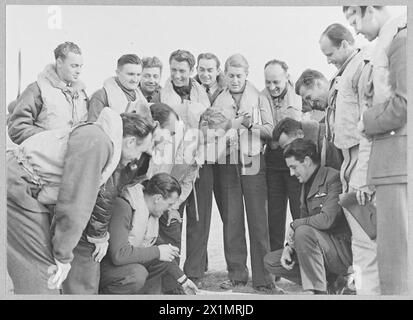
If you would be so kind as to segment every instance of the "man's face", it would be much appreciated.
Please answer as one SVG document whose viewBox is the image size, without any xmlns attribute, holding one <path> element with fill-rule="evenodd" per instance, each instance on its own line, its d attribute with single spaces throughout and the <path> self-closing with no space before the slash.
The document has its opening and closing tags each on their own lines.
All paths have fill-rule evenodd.
<svg viewBox="0 0 413 320">
<path fill-rule="evenodd" d="M 328 90 L 327 86 L 322 83 L 321 80 L 316 80 L 314 86 L 312 87 L 301 86 L 299 91 L 299 95 L 303 98 L 303 104 L 306 104 L 310 106 L 312 110 L 319 110 L 323 111 L 326 109 L 328 102 Z"/>
<path fill-rule="evenodd" d="M 217 67 L 216 61 L 213 59 L 200 59 L 198 65 L 197 69 L 197 73 L 201 82 L 203 85 L 211 87 L 212 86 L 217 82 L 217 78 L 219 74 L 219 70 Z"/>
<path fill-rule="evenodd" d="M 205 125 L 201 127 L 201 131 L 203 135 L 205 144 L 212 144 L 214 145 L 218 143 L 218 141 L 225 138 L 226 130 L 228 127 L 228 123 L 231 121 L 229 120 L 226 121 L 221 123 L 208 126 L 209 125 Z"/>
<path fill-rule="evenodd" d="M 71 52 L 69 52 L 64 60 L 59 57 L 56 61 L 56 65 L 57 71 L 62 80 L 68 83 L 76 82 L 80 75 L 83 64 L 83 60 L 82 55 Z"/>
<path fill-rule="evenodd" d="M 177 192 L 173 192 L 168 198 L 164 198 L 163 196 L 159 194 L 153 195 L 153 207 L 151 213 L 154 216 L 160 218 L 164 212 L 171 208 L 173 204 L 177 201 L 179 197 Z"/>
<path fill-rule="evenodd" d="M 139 159 L 142 153 L 152 154 L 153 149 L 154 145 L 153 136 L 150 132 L 145 138 L 138 141 L 137 137 L 131 136 L 123 137 L 121 163 L 126 164 L 136 159 Z"/>
<path fill-rule="evenodd" d="M 338 69 L 342 66 L 349 56 L 344 43 L 346 41 L 342 41 L 339 47 L 336 47 L 327 36 L 322 36 L 320 40 L 320 48 L 323 54 L 326 56 L 328 64 L 332 64 Z"/>
<path fill-rule="evenodd" d="M 175 135 L 177 128 L 178 120 L 174 113 L 170 113 L 168 120 L 162 126 L 158 126 L 155 130 L 154 134 L 154 138 L 155 144 L 158 148 L 163 142 L 168 141 L 172 141 L 172 137 Z"/>
<path fill-rule="evenodd" d="M 288 135 L 284 132 L 282 132 L 279 138 L 279 144 L 282 149 L 285 149 L 290 143 L 296 139 L 300 138 L 304 138 L 304 136 L 301 129 L 296 132 L 292 133 Z"/>
<path fill-rule="evenodd" d="M 311 161 L 308 157 L 305 158 L 303 162 L 297 161 L 295 157 L 288 157 L 290 158 L 286 158 L 286 163 L 290 170 L 290 175 L 292 176 L 296 176 L 300 183 L 304 183 L 308 181 L 312 174 L 311 165 L 310 167 Z"/>
<path fill-rule="evenodd" d="M 161 71 L 159 67 L 154 67 L 152 68 L 144 68 L 142 71 L 142 75 L 140 81 L 140 85 L 142 89 L 149 93 L 153 93 L 159 86 L 161 79 Z"/>
<path fill-rule="evenodd" d="M 190 68 L 189 64 L 187 61 L 183 61 L 179 62 L 173 59 L 172 58 L 170 65 L 171 79 L 173 83 L 176 87 L 181 87 L 189 85 L 189 80 L 193 71 Z"/>
<path fill-rule="evenodd" d="M 245 85 L 248 73 L 246 71 L 243 67 L 237 67 L 229 66 L 227 70 L 226 71 L 225 75 L 227 79 L 227 84 L 230 91 L 230 92 L 235 93 L 241 92 Z"/>
<path fill-rule="evenodd" d="M 358 6 L 350 6 L 345 13 L 346 18 L 348 22 L 354 29 L 357 34 L 362 33 L 367 40 L 372 41 L 378 36 L 380 30 L 380 26 L 377 20 L 376 16 L 377 12 L 374 8 L 370 6 L 366 8 L 365 14 L 363 17 L 361 13 L 361 8 Z"/>
<path fill-rule="evenodd" d="M 267 66 L 267 67 L 264 71 L 265 81 L 265 85 L 272 97 L 279 97 L 283 91 L 286 87 L 288 82 L 288 76 L 287 72 L 285 72 L 279 64 L 274 64 Z"/>
<path fill-rule="evenodd" d="M 142 65 L 134 64 L 125 64 L 116 70 L 116 73 L 118 78 L 120 82 L 126 89 L 131 90 L 136 90 L 138 87 L 142 72 Z"/>
</svg>

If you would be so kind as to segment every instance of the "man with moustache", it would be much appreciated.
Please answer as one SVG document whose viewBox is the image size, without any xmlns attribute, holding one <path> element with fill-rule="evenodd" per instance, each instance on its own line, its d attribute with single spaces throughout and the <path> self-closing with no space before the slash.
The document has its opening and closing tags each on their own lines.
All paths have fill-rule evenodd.
<svg viewBox="0 0 413 320">
<path fill-rule="evenodd" d="M 92 96 L 89 103 L 88 120 L 94 122 L 98 117 L 104 107 L 109 107 L 120 114 L 124 112 L 135 112 L 143 116 L 150 116 L 150 112 L 145 98 L 139 88 L 139 83 L 142 72 L 142 61 L 136 54 L 127 54 L 120 57 L 117 62 L 116 76 L 105 80 L 102 88 L 96 91 Z"/>
<path fill-rule="evenodd" d="M 300 76 L 295 85 L 295 92 L 301 96 L 303 105 L 308 105 L 311 109 L 316 110 L 325 111 L 328 105 L 329 88 L 330 88 L 329 82 L 321 72 L 311 69 L 306 69 Z M 321 165 L 332 164 L 341 164 L 343 161 L 343 157 L 340 150 L 335 147 L 334 143 L 329 139 L 332 137 L 325 135 L 323 145 L 321 156 Z"/>
<path fill-rule="evenodd" d="M 338 70 L 330 82 L 329 97 L 329 103 L 327 108 L 326 127 L 328 139 L 342 152 L 344 159 L 340 171 L 342 186 L 342 196 L 355 192 L 360 206 L 368 203 L 374 191 L 373 187 L 367 183 L 367 169 L 371 147 L 371 143 L 367 138 L 362 136 L 357 128 L 363 112 L 371 106 L 371 94 L 368 98 L 366 87 L 367 83 L 363 81 L 372 73 L 368 48 L 360 49 L 355 46 L 355 41 L 350 31 L 341 24 L 336 23 L 327 27 L 320 37 L 320 49 L 326 57 L 329 64 L 333 64 Z M 354 277 L 358 294 L 371 295 L 380 295 L 380 288 L 377 261 L 376 244 L 366 233 L 348 209 L 343 209 L 352 232 L 352 245 Z"/>
<path fill-rule="evenodd" d="M 292 218 L 295 219 L 299 217 L 300 209 L 300 185 L 296 178 L 290 175 L 283 156 L 282 149 L 276 140 L 270 140 L 267 145 L 265 155 L 267 170 L 266 174 L 268 191 L 268 220 L 270 240 L 270 250 L 274 251 L 282 248 L 285 235 L 285 227 L 288 201 Z M 276 124 L 287 117 L 300 121 L 301 115 L 301 99 L 294 91 L 294 86 L 289 77 L 287 64 L 283 61 L 274 59 L 267 62 L 264 68 L 265 84 L 265 88 L 262 92 L 268 99 L 270 103 L 274 124 Z"/>
<path fill-rule="evenodd" d="M 204 275 L 208 264 L 207 245 L 210 227 L 212 204 L 212 193 L 214 192 L 215 199 L 218 204 L 220 193 L 218 192 L 217 185 L 214 178 L 215 170 L 215 163 L 206 161 L 199 170 L 199 177 L 196 181 L 195 185 L 197 198 L 197 201 L 195 201 L 193 192 L 188 199 L 187 212 L 187 235 L 186 258 L 184 266 L 185 273 L 197 284 L 200 285 L 200 280 Z M 220 62 L 217 56 L 212 53 L 200 53 L 197 59 L 197 74 L 194 79 L 204 87 L 208 95 L 211 105 L 213 104 L 216 98 L 224 90 L 224 79 L 220 67 Z M 195 206 L 198 202 L 198 212 L 199 220 L 196 219 L 196 212 Z"/>
<path fill-rule="evenodd" d="M 370 41 L 377 39 L 371 61 L 373 66 L 372 77 L 373 96 L 372 107 L 364 111 L 359 129 L 372 140 L 372 145 L 369 163 L 369 182 L 375 186 L 376 193 L 377 219 L 377 255 L 379 270 L 381 294 L 412 294 L 413 288 L 413 280 L 408 249 L 409 245 L 408 226 L 407 185 L 407 132 L 406 128 L 407 114 L 407 53 L 406 47 L 407 27 L 407 18 L 405 14 L 396 18 L 392 18 L 387 6 L 346 6 L 342 8 L 348 21 L 357 33 L 361 33 Z"/>
<path fill-rule="evenodd" d="M 25 140 L 35 134 L 45 130 L 69 128 L 87 120 L 87 105 L 88 99 L 85 90 L 85 86 L 79 79 L 83 63 L 82 53 L 79 47 L 73 42 L 66 42 L 57 46 L 54 51 L 55 63 L 47 65 L 43 72 L 39 74 L 37 81 L 29 85 L 18 98 L 9 105 L 8 132 L 10 138 L 15 144 L 20 144 Z"/>
<path fill-rule="evenodd" d="M 142 75 L 140 80 L 139 87 L 143 95 L 148 103 L 155 103 L 160 102 L 160 92 L 161 88 L 160 84 L 163 64 L 158 57 L 154 56 L 155 57 L 144 57 L 142 60 Z"/>
</svg>

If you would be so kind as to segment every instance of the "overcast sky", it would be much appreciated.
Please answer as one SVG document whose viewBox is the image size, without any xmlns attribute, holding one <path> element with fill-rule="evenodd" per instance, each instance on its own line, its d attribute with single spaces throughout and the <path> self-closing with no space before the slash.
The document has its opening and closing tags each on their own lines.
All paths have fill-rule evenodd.
<svg viewBox="0 0 413 320">
<path fill-rule="evenodd" d="M 177 49 L 185 49 L 190 51 L 196 56 L 202 52 L 213 52 L 218 56 L 223 64 L 228 56 L 235 53 L 242 53 L 250 63 L 249 79 L 260 89 L 264 87 L 263 66 L 269 60 L 275 58 L 286 61 L 290 68 L 290 75 L 296 80 L 303 70 L 307 68 L 317 69 L 330 78 L 336 69 L 327 63 L 319 48 L 318 42 L 320 35 L 329 24 L 336 23 L 348 25 L 340 7 L 216 7 L 198 6 L 194 7 L 102 6 L 61 6 L 61 28 L 55 29 L 49 28 L 59 24 L 52 14 L 57 11 L 49 6 L 30 6 L 6 5 L 6 11 L 6 83 L 7 103 L 15 98 L 17 93 L 17 58 L 19 47 L 22 52 L 22 90 L 30 83 L 36 80 L 38 74 L 46 65 L 54 60 L 53 51 L 58 44 L 67 41 L 75 42 L 81 47 L 84 58 L 84 65 L 81 78 L 85 83 L 89 95 L 102 86 L 103 81 L 114 74 L 117 59 L 123 54 L 135 53 L 139 56 L 158 56 L 164 64 L 163 83 L 169 75 L 168 58 L 171 52 Z M 398 15 L 406 11 L 406 7 L 390 7 L 393 14 Z M 361 35 L 355 38 L 360 47 L 368 42 Z"/>
</svg>

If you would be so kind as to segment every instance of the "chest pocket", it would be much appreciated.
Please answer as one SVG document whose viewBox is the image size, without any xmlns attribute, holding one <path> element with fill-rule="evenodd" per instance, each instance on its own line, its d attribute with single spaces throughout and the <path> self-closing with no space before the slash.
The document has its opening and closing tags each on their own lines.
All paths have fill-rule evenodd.
<svg viewBox="0 0 413 320">
<path fill-rule="evenodd" d="M 325 192 L 321 192 L 321 191 L 315 195 L 308 200 L 308 208 L 310 209 L 311 213 L 312 214 L 316 214 L 320 213 L 322 208 L 323 208 L 325 200 L 327 196 L 327 195 Z"/>
</svg>

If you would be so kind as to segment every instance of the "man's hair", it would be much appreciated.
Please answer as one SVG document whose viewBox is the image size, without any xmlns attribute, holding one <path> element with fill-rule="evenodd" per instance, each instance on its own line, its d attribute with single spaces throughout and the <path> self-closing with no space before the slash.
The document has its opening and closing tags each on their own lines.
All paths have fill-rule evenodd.
<svg viewBox="0 0 413 320">
<path fill-rule="evenodd" d="M 228 121 L 228 120 L 222 111 L 222 110 L 216 107 L 211 107 L 209 108 L 208 108 L 202 113 L 200 118 L 200 122 L 204 121 L 207 123 L 208 127 L 221 125 L 222 124 Z"/>
<path fill-rule="evenodd" d="M 315 143 L 310 140 L 306 139 L 297 138 L 290 143 L 285 149 L 283 154 L 285 159 L 292 157 L 294 157 L 297 161 L 302 162 L 304 161 L 305 157 L 309 157 L 315 164 L 320 164 L 320 156 L 317 151 Z"/>
<path fill-rule="evenodd" d="M 366 10 L 368 6 L 357 6 L 360 8 L 361 12 L 361 17 L 364 17 Z M 343 12 L 346 13 L 346 11 L 351 7 L 349 6 L 343 6 Z M 385 6 L 372 6 L 375 8 L 379 10 L 380 10 Z"/>
<path fill-rule="evenodd" d="M 308 88 L 312 88 L 314 85 L 316 80 L 320 80 L 327 81 L 326 77 L 320 72 L 316 70 L 310 69 L 306 69 L 301 75 L 295 84 L 295 91 L 297 95 L 299 95 L 300 89 L 303 86 Z"/>
<path fill-rule="evenodd" d="M 129 136 L 133 136 L 141 140 L 145 138 L 148 134 L 153 132 L 156 128 L 152 120 L 142 116 L 135 113 L 121 113 L 121 117 L 123 125 L 123 137 Z"/>
<path fill-rule="evenodd" d="M 338 23 L 335 23 L 330 25 L 325 29 L 320 38 L 324 36 L 326 36 L 332 43 L 335 47 L 340 47 L 341 44 L 343 40 L 346 40 L 352 46 L 355 42 L 354 38 L 350 31 L 344 26 L 343 25 Z"/>
<path fill-rule="evenodd" d="M 143 181 L 142 184 L 144 187 L 143 193 L 147 195 L 151 195 L 160 194 L 165 199 L 170 197 L 172 193 L 177 192 L 178 196 L 182 195 L 181 194 L 181 187 L 179 183 L 176 178 L 167 173 L 160 173 L 153 175 L 151 179 Z"/>
<path fill-rule="evenodd" d="M 246 59 L 243 55 L 239 54 L 236 54 L 232 55 L 226 60 L 225 65 L 225 71 L 227 71 L 229 67 L 240 67 L 244 68 L 245 72 L 248 72 L 249 66 L 249 65 Z"/>
<path fill-rule="evenodd" d="M 79 47 L 79 46 L 72 42 L 65 42 L 61 44 L 60 44 L 55 48 L 54 53 L 55 59 L 62 58 L 60 59 L 65 60 L 69 52 L 73 52 L 73 53 L 81 55 L 81 50 Z"/>
<path fill-rule="evenodd" d="M 286 72 L 288 72 L 288 65 L 283 61 L 275 59 L 272 59 L 265 64 L 264 69 L 265 70 L 268 66 L 273 65 L 278 65 Z"/>
<path fill-rule="evenodd" d="M 216 67 L 218 70 L 220 66 L 220 62 L 218 58 L 215 54 L 211 53 L 200 53 L 197 58 L 197 63 L 199 67 L 199 61 L 202 59 L 214 60 L 216 63 Z"/>
<path fill-rule="evenodd" d="M 168 105 L 163 103 L 155 103 L 151 105 L 150 104 L 150 109 L 153 120 L 158 121 L 161 127 L 165 127 L 164 126 L 169 120 L 170 115 L 173 114 L 178 118 L 179 118 L 177 113 Z"/>
<path fill-rule="evenodd" d="M 194 67 L 195 65 L 195 58 L 193 54 L 188 51 L 184 50 L 177 50 L 173 52 L 172 52 L 169 58 L 169 64 L 173 60 L 180 62 L 186 61 L 188 64 L 191 71 Z"/>
<path fill-rule="evenodd" d="M 161 73 L 162 71 L 163 65 L 159 58 L 155 56 L 151 57 L 146 57 L 142 58 L 142 68 L 159 68 Z"/>
<path fill-rule="evenodd" d="M 117 62 L 117 67 L 118 69 L 122 67 L 123 65 L 127 64 L 131 64 L 142 65 L 142 60 L 135 54 L 125 54 L 120 57 Z"/>
<path fill-rule="evenodd" d="M 278 122 L 273 131 L 273 140 L 278 141 L 282 133 L 284 133 L 289 136 L 290 136 L 295 133 L 300 129 L 302 129 L 302 127 L 301 122 L 291 118 L 287 117 Z"/>
</svg>

